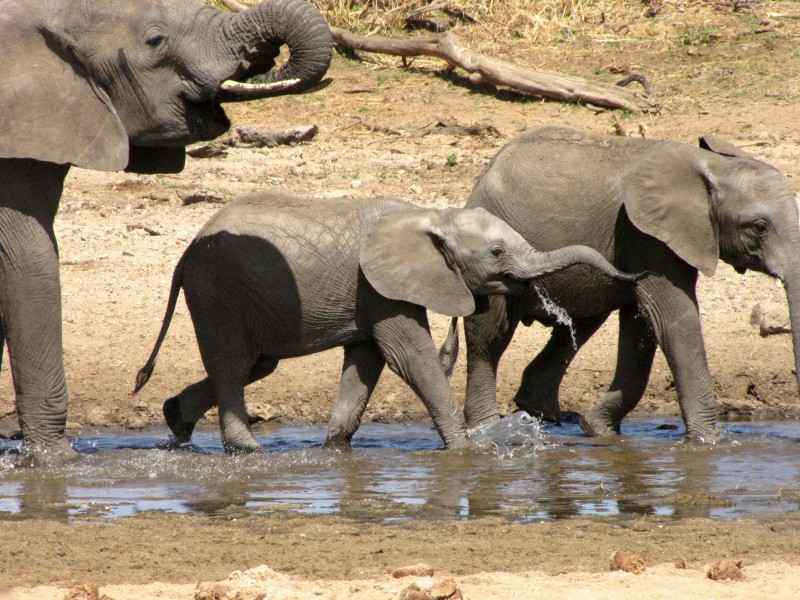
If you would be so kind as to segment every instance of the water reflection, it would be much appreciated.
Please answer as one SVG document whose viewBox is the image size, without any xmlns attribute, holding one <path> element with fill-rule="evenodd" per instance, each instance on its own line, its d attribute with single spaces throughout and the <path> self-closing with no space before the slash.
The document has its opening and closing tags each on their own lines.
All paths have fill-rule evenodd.
<svg viewBox="0 0 800 600">
<path fill-rule="evenodd" d="M 337 513 L 357 519 L 381 521 L 410 518 L 463 519 L 495 514 L 516 522 L 593 515 L 615 518 L 639 515 L 728 518 L 797 509 L 800 496 L 800 466 L 797 459 L 800 422 L 728 423 L 729 441 L 712 447 L 684 442 L 678 421 L 651 419 L 630 422 L 627 435 L 612 440 L 583 437 L 577 425 L 545 426 L 517 416 L 473 434 L 474 449 L 462 452 L 441 452 L 439 437 L 431 427 L 373 424 L 362 426 L 351 453 L 337 454 L 318 448 L 326 433 L 323 427 L 280 427 L 258 439 L 269 451 L 267 455 L 234 457 L 223 455 L 217 430 L 198 431 L 193 449 L 167 452 L 156 448 L 166 435 L 162 428 L 136 433 L 108 430 L 73 440 L 84 459 L 60 469 L 13 469 L 10 457 L 0 455 L 0 518 L 48 518 L 69 521 L 100 520 L 154 510 L 230 518 L 255 512 L 287 510 L 318 514 Z"/>
</svg>

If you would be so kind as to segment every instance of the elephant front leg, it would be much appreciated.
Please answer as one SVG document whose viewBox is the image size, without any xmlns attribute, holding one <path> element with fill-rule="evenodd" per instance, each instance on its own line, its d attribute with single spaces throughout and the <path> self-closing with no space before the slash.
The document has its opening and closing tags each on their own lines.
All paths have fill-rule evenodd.
<svg viewBox="0 0 800 600">
<path fill-rule="evenodd" d="M 439 362 L 438 353 L 431 338 L 425 311 L 421 307 L 407 305 L 414 308 L 407 314 L 398 314 L 382 319 L 375 325 L 373 330 L 376 342 L 387 364 L 396 373 L 409 385 L 420 398 L 428 411 L 447 449 L 463 448 L 467 446 L 466 433 L 466 425 L 462 408 L 456 400 Z"/>
<path fill-rule="evenodd" d="M 697 271 L 682 277 L 669 278 L 661 276 L 648 276 L 637 288 L 637 295 L 642 306 L 650 318 L 658 343 L 664 354 L 674 378 L 680 406 L 688 438 L 704 441 L 716 441 L 722 436 L 716 426 L 717 411 L 702 333 L 702 329 L 695 291 Z"/>
<path fill-rule="evenodd" d="M 24 442 L 20 464 L 32 466 L 62 464 L 78 457 L 65 436 L 68 396 L 63 361 L 61 295 L 57 256 L 52 238 L 28 219 L 20 219 L 14 231 L 20 243 L 18 250 L 25 249 L 13 257 L 11 267 L 5 255 L 0 297 L 2 324 L 7 345 L 15 391 L 18 416 Z"/>
<path fill-rule="evenodd" d="M 519 388 L 515 394 L 514 401 L 519 408 L 532 415 L 556 423 L 560 422 L 559 388 L 569 366 L 579 350 L 606 320 L 607 314 L 594 319 L 574 320 L 572 328 L 558 324 L 553 327 L 550 339 L 542 350 L 524 370 Z"/>
<path fill-rule="evenodd" d="M 602 399 L 581 418 L 580 426 L 588 436 L 610 436 L 620 433 L 620 424 L 627 414 L 635 408 L 645 391 L 651 370 L 657 344 L 652 327 L 647 316 L 641 314 L 636 306 L 625 306 L 620 311 L 617 361 L 614 377 L 609 389 Z"/>
<path fill-rule="evenodd" d="M 334 406 L 324 447 L 334 449 L 349 449 L 352 437 L 358 428 L 370 397 L 378 381 L 385 362 L 377 345 L 372 341 L 345 346 L 343 367 L 339 390 Z"/>
<path fill-rule="evenodd" d="M 510 319 L 507 308 L 507 299 L 502 296 L 491 296 L 487 298 L 489 310 L 465 317 L 464 325 L 467 354 L 467 384 L 464 410 L 468 427 L 473 428 L 483 423 L 491 422 L 500 418 L 496 394 L 497 384 L 497 371 L 500 359 L 512 340 L 518 321 Z"/>
</svg>

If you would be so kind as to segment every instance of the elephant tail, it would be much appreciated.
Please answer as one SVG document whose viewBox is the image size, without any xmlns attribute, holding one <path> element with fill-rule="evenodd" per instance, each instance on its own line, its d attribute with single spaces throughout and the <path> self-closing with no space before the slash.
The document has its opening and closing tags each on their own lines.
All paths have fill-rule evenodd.
<svg viewBox="0 0 800 600">
<path fill-rule="evenodd" d="M 174 271 L 171 284 L 168 301 L 160 332 L 151 353 L 145 366 L 141 368 L 137 374 L 133 394 L 137 393 L 149 380 L 154 370 L 157 355 L 165 338 L 171 322 L 176 306 L 179 293 L 183 283 L 183 271 L 184 261 L 187 254 L 185 252 L 178 262 Z"/>
<path fill-rule="evenodd" d="M 459 349 L 458 318 L 453 317 L 445 340 L 439 350 L 439 361 L 445 374 L 448 378 L 451 376 L 458 358 Z"/>
</svg>

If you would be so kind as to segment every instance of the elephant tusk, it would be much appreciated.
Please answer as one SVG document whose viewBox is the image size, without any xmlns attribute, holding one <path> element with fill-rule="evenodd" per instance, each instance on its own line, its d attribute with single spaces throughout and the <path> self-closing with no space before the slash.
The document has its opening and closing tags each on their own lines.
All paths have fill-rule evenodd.
<svg viewBox="0 0 800 600">
<path fill-rule="evenodd" d="M 264 84 L 243 83 L 230 80 L 226 80 L 221 83 L 219 90 L 240 96 L 253 97 L 262 97 L 278 93 L 287 90 L 297 85 L 302 81 L 299 79 L 292 79 L 272 83 Z"/>
</svg>

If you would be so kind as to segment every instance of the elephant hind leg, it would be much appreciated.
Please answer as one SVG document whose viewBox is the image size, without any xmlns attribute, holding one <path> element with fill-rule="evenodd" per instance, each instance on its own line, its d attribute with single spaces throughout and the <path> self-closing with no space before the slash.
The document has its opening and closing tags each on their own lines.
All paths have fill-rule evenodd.
<svg viewBox="0 0 800 600">
<path fill-rule="evenodd" d="M 651 370 L 657 344 L 649 319 L 645 316 L 640 314 L 634 305 L 621 308 L 619 315 L 619 334 L 617 364 L 614 377 L 609 389 L 602 399 L 581 418 L 580 426 L 588 436 L 608 436 L 619 434 L 621 422 L 628 413 L 635 408 L 645 391 Z"/>
<path fill-rule="evenodd" d="M 553 328 L 550 338 L 545 346 L 523 372 L 522 379 L 514 398 L 515 405 L 534 416 L 553 422 L 560 422 L 559 388 L 569 366 L 579 350 L 607 319 L 608 313 L 599 317 L 590 319 L 574 320 L 573 325 L 574 331 L 567 326 L 557 324 Z"/>
<path fill-rule="evenodd" d="M 177 395 L 164 401 L 163 412 L 166 421 L 174 437 L 172 443 L 180 445 L 190 441 L 196 423 L 209 410 L 218 404 L 215 391 L 210 379 L 206 378 L 189 386 Z M 252 368 L 245 383 L 250 384 L 267 376 L 274 371 L 278 364 L 278 360 L 261 357 Z"/>
<path fill-rule="evenodd" d="M 347 345 L 344 349 L 344 358 L 339 390 L 333 409 L 327 436 L 323 446 L 330 449 L 344 450 L 350 448 L 351 439 L 358 428 L 370 397 L 380 377 L 385 361 L 377 345 L 373 341 Z"/>
</svg>

